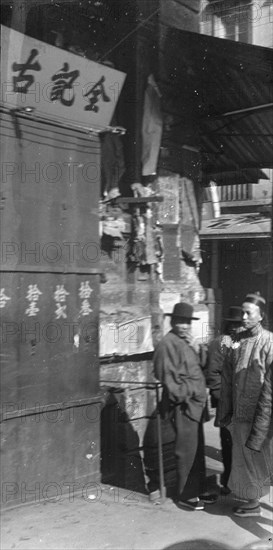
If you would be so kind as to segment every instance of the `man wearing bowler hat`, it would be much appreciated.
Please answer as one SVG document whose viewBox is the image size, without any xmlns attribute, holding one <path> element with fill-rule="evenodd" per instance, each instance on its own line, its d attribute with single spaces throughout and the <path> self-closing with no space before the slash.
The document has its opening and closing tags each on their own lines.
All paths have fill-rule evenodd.
<svg viewBox="0 0 273 550">
<path fill-rule="evenodd" d="M 207 385 L 210 390 L 211 402 L 212 408 L 218 408 L 220 396 L 222 370 L 225 362 L 225 359 L 235 340 L 236 334 L 242 326 L 241 307 L 237 306 L 230 306 L 227 315 L 224 319 L 224 328 L 223 333 L 216 337 L 209 343 L 207 356 L 206 373 Z M 222 455 L 224 470 L 221 476 L 221 494 L 226 495 L 230 493 L 228 486 L 228 482 L 231 470 L 232 450 L 232 437 L 229 429 L 224 426 L 220 428 L 220 435 Z"/>
<path fill-rule="evenodd" d="M 205 470 L 203 418 L 206 402 L 206 387 L 205 378 L 200 363 L 200 359 L 191 335 L 191 321 L 198 318 L 193 316 L 193 308 L 189 303 L 181 302 L 175 305 L 171 317 L 171 324 L 172 328 L 163 338 L 156 348 L 154 355 L 154 372 L 156 377 L 163 385 L 163 394 L 167 400 L 168 412 L 176 433 L 175 450 L 177 469 L 178 493 L 178 505 L 193 510 L 204 510 L 204 503 L 213 503 L 216 499 L 215 495 L 204 494 L 205 484 Z"/>
</svg>

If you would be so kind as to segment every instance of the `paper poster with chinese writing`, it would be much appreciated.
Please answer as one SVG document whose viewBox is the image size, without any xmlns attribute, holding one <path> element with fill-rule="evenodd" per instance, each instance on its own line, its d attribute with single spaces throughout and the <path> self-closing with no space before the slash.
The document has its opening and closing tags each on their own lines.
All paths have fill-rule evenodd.
<svg viewBox="0 0 273 550">
<path fill-rule="evenodd" d="M 109 67 L 84 58 L 67 51 L 34 39 L 7 27 L 1 26 L 2 62 L 1 85 L 1 101 L 7 108 L 27 108 L 37 116 L 45 117 L 49 120 L 56 120 L 63 123 L 67 122 L 74 125 L 85 128 L 103 129 L 109 125 L 125 79 L 126 74 Z"/>
<path fill-rule="evenodd" d="M 152 338 L 152 331 L 151 318 L 149 315 L 148 317 L 138 318 L 121 323 L 101 323 L 100 328 L 100 357 L 115 355 L 121 356 L 126 355 L 133 355 L 141 353 L 147 353 L 154 350 Z"/>
<path fill-rule="evenodd" d="M 178 224 L 179 220 L 179 182 L 180 180 L 179 175 L 175 175 L 171 176 L 162 177 L 158 178 L 158 186 L 159 194 L 163 196 L 163 202 L 159 206 L 159 220 L 161 224 Z"/>
</svg>

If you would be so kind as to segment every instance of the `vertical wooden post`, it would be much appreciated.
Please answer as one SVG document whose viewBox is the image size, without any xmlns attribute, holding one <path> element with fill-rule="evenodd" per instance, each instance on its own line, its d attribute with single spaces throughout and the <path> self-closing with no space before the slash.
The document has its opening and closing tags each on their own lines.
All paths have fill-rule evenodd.
<svg viewBox="0 0 273 550">
<path fill-rule="evenodd" d="M 158 450 L 159 472 L 160 494 L 160 496 L 162 501 L 164 501 L 166 497 L 166 488 L 164 484 L 164 475 L 163 454 L 162 442 L 161 425 L 161 421 L 159 407 L 159 386 L 160 385 L 156 384 L 156 391 L 157 413 L 157 424 L 158 446 Z"/>
<path fill-rule="evenodd" d="M 12 14 L 11 27 L 15 30 L 24 34 L 26 29 L 26 21 L 30 6 L 28 4 L 26 0 L 13 0 Z"/>
<path fill-rule="evenodd" d="M 220 248 L 219 241 L 213 238 L 212 242 L 211 253 L 212 253 L 211 266 L 211 286 L 214 290 L 215 302 L 214 306 L 215 308 L 214 316 L 215 328 L 216 329 L 221 327 L 222 313 L 223 306 L 222 303 L 222 298 L 218 289 L 219 281 L 219 254 Z M 220 296 L 221 296 L 220 300 L 221 300 L 219 305 L 218 301 Z"/>
</svg>

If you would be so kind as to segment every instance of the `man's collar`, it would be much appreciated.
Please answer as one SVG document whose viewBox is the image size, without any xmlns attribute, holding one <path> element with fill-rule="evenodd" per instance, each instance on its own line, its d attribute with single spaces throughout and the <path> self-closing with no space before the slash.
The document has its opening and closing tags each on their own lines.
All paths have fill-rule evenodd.
<svg viewBox="0 0 273 550">
<path fill-rule="evenodd" d="M 262 326 L 259 322 L 257 325 L 249 329 L 246 329 L 238 333 L 237 334 L 237 339 L 239 336 L 239 339 L 245 338 L 249 338 L 257 336 L 262 330 Z"/>
</svg>

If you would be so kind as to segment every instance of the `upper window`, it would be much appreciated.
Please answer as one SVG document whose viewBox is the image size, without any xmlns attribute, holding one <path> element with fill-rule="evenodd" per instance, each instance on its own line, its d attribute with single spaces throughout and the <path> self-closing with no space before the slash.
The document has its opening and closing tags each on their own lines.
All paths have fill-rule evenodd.
<svg viewBox="0 0 273 550">
<path fill-rule="evenodd" d="M 237 1 L 239 0 L 202 0 L 202 8 L 200 22 L 200 32 L 208 35 L 247 43 L 251 43 L 252 39 L 251 25 L 252 17 L 252 6 L 250 0 Z"/>
<path fill-rule="evenodd" d="M 253 44 L 271 48 L 273 48 L 273 0 L 266 0 L 262 3 L 256 3 L 253 7 Z"/>
</svg>

